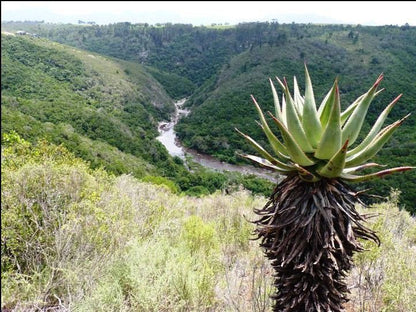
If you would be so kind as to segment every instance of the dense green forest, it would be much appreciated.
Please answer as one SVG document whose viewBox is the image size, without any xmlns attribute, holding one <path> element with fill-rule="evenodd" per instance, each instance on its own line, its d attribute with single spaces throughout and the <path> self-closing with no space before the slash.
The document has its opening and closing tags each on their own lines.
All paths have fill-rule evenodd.
<svg viewBox="0 0 416 312">
<path fill-rule="evenodd" d="M 382 86 L 385 90 L 376 99 L 370 107 L 364 130 L 368 128 L 384 107 L 399 94 L 404 93 L 386 122 L 394 121 L 408 113 L 413 113 L 416 106 L 416 91 L 414 79 L 416 72 L 416 28 L 407 25 L 372 27 L 368 26 L 261 23 L 245 23 L 234 26 L 206 27 L 181 24 L 167 24 L 157 25 L 122 23 L 106 25 L 81 25 L 9 22 L 2 24 L 2 29 L 8 31 L 25 30 L 51 40 L 141 65 L 151 75 L 163 86 L 168 96 L 174 99 L 189 97 L 187 104 L 193 110 L 188 117 L 181 120 L 176 129 L 183 144 L 200 152 L 209 154 L 227 162 L 242 163 L 236 152 L 251 149 L 233 129 L 237 126 L 263 144 L 265 139 L 255 121 L 257 117 L 249 95 L 254 95 L 264 110 L 272 110 L 272 98 L 267 78 L 276 76 L 287 78 L 292 86 L 292 77 L 296 76 L 302 90 L 304 85 L 303 64 L 306 60 L 314 84 L 317 103 L 323 98 L 335 78 L 339 78 L 341 103 L 344 108 L 359 95 L 367 91 L 379 74 L 383 72 L 385 77 Z M 399 129 L 394 139 L 388 143 L 376 161 L 390 166 L 405 165 L 415 165 L 416 131 L 416 118 L 413 114 Z M 407 209 L 414 212 L 416 199 L 416 172 L 411 172 L 404 175 L 391 176 L 376 185 L 370 183 L 362 184 L 362 188 L 372 187 L 375 194 L 386 196 L 391 188 L 399 186 L 403 192 L 402 199 Z"/>
</svg>

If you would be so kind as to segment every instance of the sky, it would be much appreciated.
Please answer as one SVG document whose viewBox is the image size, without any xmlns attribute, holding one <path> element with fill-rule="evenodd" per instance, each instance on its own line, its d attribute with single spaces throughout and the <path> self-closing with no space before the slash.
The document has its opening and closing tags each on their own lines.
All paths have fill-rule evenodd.
<svg viewBox="0 0 416 312">
<path fill-rule="evenodd" d="M 412 26 L 416 26 L 416 1 L 1 1 L 1 21 L 7 21 L 42 20 L 53 23 L 76 23 L 80 20 L 87 22 L 92 21 L 98 24 L 107 24 L 119 22 L 142 23 L 154 24 L 159 23 L 178 23 L 191 24 L 195 26 L 217 24 L 228 24 L 233 25 L 245 22 L 263 22 L 276 20 L 280 23 L 316 23 L 357 24 L 374 26 L 387 25 L 403 25 L 407 23 Z"/>
</svg>

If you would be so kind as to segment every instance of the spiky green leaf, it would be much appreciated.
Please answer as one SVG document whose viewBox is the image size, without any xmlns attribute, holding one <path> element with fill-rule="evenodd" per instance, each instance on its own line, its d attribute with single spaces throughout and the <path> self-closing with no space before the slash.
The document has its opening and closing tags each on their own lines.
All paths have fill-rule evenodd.
<svg viewBox="0 0 416 312">
<path fill-rule="evenodd" d="M 403 95 L 401 94 L 395 98 L 383 111 L 379 116 L 377 120 L 370 131 L 366 137 L 358 146 L 351 150 L 347 152 L 347 156 L 355 154 L 367 147 L 368 145 L 374 138 L 377 134 L 381 128 L 390 111 L 400 98 Z"/>
<path fill-rule="evenodd" d="M 259 115 L 262 128 L 273 150 L 278 157 L 282 159 L 287 157 L 287 152 L 285 147 L 273 133 L 270 128 L 259 105 L 253 95 L 251 95 L 254 104 Z"/>
<path fill-rule="evenodd" d="M 353 103 L 349 105 L 345 111 L 341 113 L 341 122 L 342 126 L 343 126 L 358 105 L 363 99 L 365 95 L 364 93 L 363 95 L 359 96 Z M 379 90 L 374 94 L 374 98 L 375 97 L 384 90 L 384 88 Z"/>
<path fill-rule="evenodd" d="M 363 99 L 359 103 L 350 117 L 347 121 L 342 130 L 342 141 L 346 141 L 348 139 L 350 143 L 348 144 L 352 145 L 355 141 L 358 135 L 361 130 L 362 125 L 368 110 L 368 108 L 374 97 L 378 86 L 383 78 L 383 74 L 381 74 L 373 85 L 365 95 Z"/>
<path fill-rule="evenodd" d="M 294 92 L 293 97 L 294 105 L 298 114 L 299 118 L 302 118 L 303 112 L 303 105 L 304 99 L 302 98 L 296 77 L 294 75 Z"/>
<path fill-rule="evenodd" d="M 285 143 L 286 149 L 289 155 L 293 161 L 294 162 L 302 166 L 310 166 L 315 164 L 315 162 L 308 157 L 302 150 L 298 144 L 284 124 L 269 112 L 269 114 L 273 119 L 279 128 L 283 137 Z"/>
<path fill-rule="evenodd" d="M 316 108 L 315 100 L 314 95 L 312 83 L 307 69 L 306 64 L 305 65 L 305 96 L 304 100 L 302 125 L 305 133 L 313 148 L 317 147 L 321 137 L 322 133 L 322 129 L 321 125 Z"/>
<path fill-rule="evenodd" d="M 318 110 L 318 114 L 321 125 L 323 129 L 326 127 L 329 117 L 333 103 L 335 94 L 335 90 L 337 83 L 338 79 L 336 78 L 332 87 L 328 93 L 326 95 L 322 101 L 320 105 Z"/>
<path fill-rule="evenodd" d="M 341 113 L 341 124 L 344 125 L 347 120 L 353 112 L 358 105 L 362 100 L 364 98 L 365 94 L 359 96 L 353 103 L 349 105 L 345 111 Z"/>
<path fill-rule="evenodd" d="M 295 168 L 294 168 L 291 170 L 282 168 L 278 166 L 274 165 L 269 161 L 268 160 L 257 156 L 245 154 L 238 154 L 238 155 L 256 163 L 262 166 L 267 168 L 272 169 L 282 174 L 288 174 L 291 172 L 296 172 Z"/>
<path fill-rule="evenodd" d="M 322 176 L 328 178 L 334 178 L 339 176 L 343 171 L 345 164 L 346 155 L 348 143 L 348 141 L 346 141 L 339 151 L 328 161 L 326 165 L 316 171 Z"/>
<path fill-rule="evenodd" d="M 287 127 L 289 131 L 293 137 L 296 141 L 298 146 L 305 152 L 313 152 L 314 150 L 307 138 L 298 115 L 296 111 L 295 105 L 291 96 L 289 90 L 286 80 L 284 78 L 284 92 L 286 100 L 286 111 Z"/>
<path fill-rule="evenodd" d="M 402 172 L 410 170 L 415 169 L 416 167 L 405 166 L 403 167 L 399 167 L 383 170 L 378 172 L 360 176 L 358 175 L 353 175 L 346 173 L 341 174 L 340 178 L 346 181 L 351 182 L 361 182 L 383 177 L 387 175 L 399 172 Z"/>
<path fill-rule="evenodd" d="M 411 115 L 409 114 L 403 118 L 386 127 L 377 134 L 377 135 L 364 150 L 361 151 L 356 154 L 347 157 L 346 163 L 346 167 L 350 167 L 362 164 L 371 158 L 378 153 L 378 152 L 390 138 L 395 130 Z"/>
<path fill-rule="evenodd" d="M 368 163 L 358 166 L 346 168 L 344 168 L 343 173 L 349 174 L 350 173 L 355 172 L 366 169 L 373 167 L 385 167 L 385 165 L 381 165 L 376 163 Z"/>
<path fill-rule="evenodd" d="M 316 182 L 320 180 L 320 177 L 312 173 L 306 169 L 302 167 L 297 164 L 294 164 L 295 168 L 296 168 L 299 175 L 302 179 L 303 180 L 309 182 Z"/>
<path fill-rule="evenodd" d="M 269 153 L 259 144 L 253 139 L 249 136 L 243 133 L 239 130 L 236 128 L 234 129 L 241 135 L 258 151 L 260 155 L 269 161 L 273 164 L 278 167 L 286 170 L 290 170 L 294 167 L 287 164 L 282 162 L 275 158 Z"/>
<path fill-rule="evenodd" d="M 315 152 L 314 157 L 321 159 L 328 159 L 332 158 L 335 153 L 341 148 L 341 135 L 340 112 L 340 104 L 339 91 L 337 81 L 335 81 L 333 93 L 329 96 L 328 101 L 330 101 L 331 109 L 330 113 L 328 117 L 328 121 L 320 140 L 318 147 Z"/>
<path fill-rule="evenodd" d="M 283 121 L 282 113 L 282 109 L 281 109 L 279 100 L 277 92 L 273 83 L 271 79 L 269 77 L 269 81 L 272 91 L 273 98 L 275 109 L 275 113 L 277 118 Z"/>
</svg>

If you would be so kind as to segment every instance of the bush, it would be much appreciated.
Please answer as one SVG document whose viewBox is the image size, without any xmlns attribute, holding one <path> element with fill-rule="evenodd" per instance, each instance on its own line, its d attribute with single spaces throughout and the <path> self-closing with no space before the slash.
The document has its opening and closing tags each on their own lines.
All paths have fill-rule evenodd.
<svg viewBox="0 0 416 312">
<path fill-rule="evenodd" d="M 145 176 L 142 180 L 143 182 L 147 182 L 152 183 L 156 185 L 160 185 L 164 186 L 171 192 L 177 194 L 175 193 L 179 193 L 179 189 L 177 185 L 172 181 L 164 177 L 158 176 Z"/>
<path fill-rule="evenodd" d="M 17 311 L 37 311 L 45 309 L 89 311 L 269 311 L 273 279 L 273 273 L 266 257 L 258 251 L 258 241 L 252 241 L 254 225 L 248 221 L 254 218 L 253 209 L 264 205 L 266 198 L 252 195 L 246 191 L 236 191 L 227 196 L 219 192 L 199 197 L 181 196 L 167 191 L 166 186 L 140 182 L 129 174 L 115 177 L 101 170 L 93 170 L 63 148 L 43 141 L 32 145 L 12 133 L 2 136 L 2 205 L 1 220 L 2 308 Z M 415 239 L 416 221 L 406 211 L 400 210 L 397 192 L 388 201 L 371 207 L 370 212 L 378 213 L 368 224 L 379 233 L 382 247 L 365 243 L 367 251 L 356 255 L 355 267 L 348 278 L 351 295 L 350 311 L 412 311 L 416 310 Z"/>
<path fill-rule="evenodd" d="M 186 195 L 199 197 L 201 196 L 210 194 L 209 190 L 206 187 L 198 185 L 197 186 L 193 186 L 189 188 L 189 189 L 184 192 Z"/>
</svg>

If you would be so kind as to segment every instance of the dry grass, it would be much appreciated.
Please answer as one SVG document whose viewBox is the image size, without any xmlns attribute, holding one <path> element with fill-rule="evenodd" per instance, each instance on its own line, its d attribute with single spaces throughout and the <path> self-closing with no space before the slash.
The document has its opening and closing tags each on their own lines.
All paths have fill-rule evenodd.
<svg viewBox="0 0 416 312">
<path fill-rule="evenodd" d="M 41 306 L 53 305 L 55 311 L 271 311 L 272 271 L 257 242 L 250 240 L 255 226 L 248 221 L 255 218 L 253 209 L 264 205 L 266 198 L 253 196 L 245 190 L 228 195 L 220 193 L 198 198 L 173 194 L 165 187 L 140 182 L 130 176 L 112 177 L 102 171 L 91 171 L 78 162 L 54 162 L 49 160 L 42 163 L 28 163 L 23 166 L 12 166 L 2 169 L 2 234 L 24 235 L 20 228 L 11 228 L 18 223 L 6 223 L 8 217 L 12 222 L 18 211 L 29 213 L 28 208 L 41 204 L 45 229 L 40 222 L 33 233 L 43 233 L 46 239 L 43 243 L 36 240 L 26 242 L 45 254 L 42 265 L 36 264 L 36 253 L 23 254 L 32 265 L 25 273 L 2 271 L 2 307 L 14 311 L 39 311 Z M 380 248 L 370 243 L 364 246 L 369 250 L 355 257 L 356 266 L 350 274 L 351 301 L 348 306 L 349 312 L 398 311 L 416 311 L 416 222 L 407 212 L 398 210 L 396 197 L 369 209 L 379 214 L 369 222 L 378 232 L 383 243 Z M 40 218 L 34 211 L 32 218 Z"/>
</svg>

